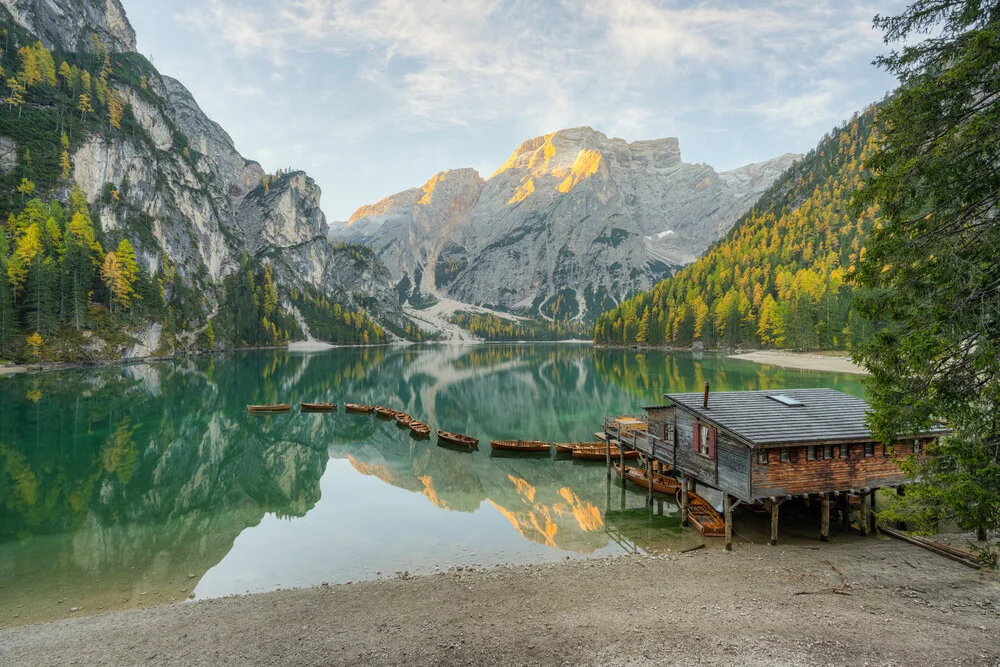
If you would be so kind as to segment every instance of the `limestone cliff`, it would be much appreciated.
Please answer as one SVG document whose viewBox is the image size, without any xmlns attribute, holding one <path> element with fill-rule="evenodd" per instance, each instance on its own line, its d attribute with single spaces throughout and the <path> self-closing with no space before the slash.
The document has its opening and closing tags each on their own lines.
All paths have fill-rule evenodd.
<svg viewBox="0 0 1000 667">
<path fill-rule="evenodd" d="M 0 6 L 25 30 L 59 52 L 91 52 L 96 46 L 90 35 L 97 35 L 110 52 L 114 74 L 110 83 L 124 101 L 127 132 L 98 131 L 92 125 L 84 136 L 73 135 L 72 176 L 99 217 L 106 239 L 126 237 L 134 244 L 141 265 L 155 277 L 168 261 L 198 300 L 200 311 L 187 316 L 188 344 L 218 311 L 222 281 L 237 272 L 244 252 L 254 261 L 271 263 L 282 300 L 292 291 L 308 286 L 314 292 L 353 311 L 365 309 L 385 324 L 401 327 L 407 324 L 389 281 L 389 272 L 377 260 L 361 267 L 328 239 L 328 226 L 320 205 L 320 188 L 301 171 L 269 177 L 259 164 L 241 156 L 230 136 L 204 113 L 188 90 L 177 80 L 159 74 L 141 55 L 135 53 L 135 35 L 118 0 L 0 0 Z M 16 145 L 17 137 L 0 137 L 0 145 Z"/>
<path fill-rule="evenodd" d="M 683 163 L 677 138 L 628 143 L 585 127 L 561 131 L 524 142 L 486 182 L 470 169 L 438 174 L 422 188 L 405 191 L 359 210 L 335 236 L 370 243 L 403 288 L 419 286 L 423 293 L 441 291 L 460 301 L 562 317 L 593 317 L 627 295 L 649 287 L 678 267 L 691 262 L 728 229 L 799 155 L 788 155 L 721 174 L 708 165 Z"/>
</svg>

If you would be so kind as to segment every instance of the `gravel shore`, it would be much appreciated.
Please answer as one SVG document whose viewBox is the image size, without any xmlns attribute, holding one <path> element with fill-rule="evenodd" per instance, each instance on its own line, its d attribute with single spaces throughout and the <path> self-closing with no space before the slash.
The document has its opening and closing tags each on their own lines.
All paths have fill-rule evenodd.
<svg viewBox="0 0 1000 667">
<path fill-rule="evenodd" d="M 640 556 L 456 572 L 417 578 L 402 578 L 161 606 L 0 631 L 0 664 L 20 665 L 235 664 L 294 665 L 342 664 L 409 665 L 471 664 L 618 665 L 652 664 L 715 665 L 1000 665 L 1000 577 L 965 567 L 901 542 L 874 538 L 853 543 L 787 547 L 739 546 L 736 551 L 702 550 L 683 555 Z"/>
<path fill-rule="evenodd" d="M 777 366 L 785 368 L 866 375 L 868 370 L 856 364 L 848 356 L 838 356 L 830 354 L 801 353 L 773 350 L 764 350 L 746 353 L 730 355 L 730 358 L 745 360 L 757 363 Z"/>
</svg>

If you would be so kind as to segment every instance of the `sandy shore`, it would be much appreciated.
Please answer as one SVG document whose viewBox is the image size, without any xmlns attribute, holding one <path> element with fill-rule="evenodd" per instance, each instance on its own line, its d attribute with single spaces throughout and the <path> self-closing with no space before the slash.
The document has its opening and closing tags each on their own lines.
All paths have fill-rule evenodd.
<svg viewBox="0 0 1000 667">
<path fill-rule="evenodd" d="M 639 556 L 449 573 L 412 579 L 394 579 L 163 606 L 0 631 L 0 663 L 13 665 L 68 664 L 373 664 L 382 665 L 479 664 L 632 665 L 636 664 L 729 665 L 991 665 L 1000 661 L 1000 576 L 976 571 L 898 541 L 874 538 L 850 543 L 792 547 L 740 546 L 736 551 L 704 550 L 684 555 Z M 831 592 L 843 583 L 834 566 L 846 577 L 845 595 Z"/>
<path fill-rule="evenodd" d="M 730 355 L 730 358 L 739 359 L 787 368 L 832 372 L 848 373 L 866 375 L 867 371 L 853 362 L 848 356 L 830 355 L 811 353 L 799 353 L 771 350 L 766 350 L 740 354 Z"/>
</svg>

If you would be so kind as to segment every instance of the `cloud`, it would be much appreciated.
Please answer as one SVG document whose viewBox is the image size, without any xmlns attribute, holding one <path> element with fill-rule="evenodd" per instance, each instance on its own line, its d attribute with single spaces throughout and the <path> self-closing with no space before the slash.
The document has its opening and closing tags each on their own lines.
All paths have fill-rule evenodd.
<svg viewBox="0 0 1000 667">
<path fill-rule="evenodd" d="M 390 101 L 392 121 L 418 130 L 508 118 L 541 131 L 581 122 L 638 134 L 666 115 L 694 112 L 714 92 L 728 92 L 731 104 L 753 106 L 760 115 L 775 122 L 802 123 L 818 115 L 839 91 L 822 82 L 839 77 L 838 70 L 879 51 L 879 38 L 869 27 L 877 8 L 856 0 L 819 0 L 809 3 L 780 0 L 757 3 L 722 2 L 696 3 L 647 0 L 565 0 L 548 2 L 519 0 L 290 0 L 279 3 L 252 4 L 242 0 L 209 0 L 207 6 L 181 16 L 183 21 L 222 41 L 236 56 L 265 58 L 278 72 L 315 55 L 353 68 L 358 79 Z M 664 98 L 671 100 L 665 115 Z"/>
</svg>

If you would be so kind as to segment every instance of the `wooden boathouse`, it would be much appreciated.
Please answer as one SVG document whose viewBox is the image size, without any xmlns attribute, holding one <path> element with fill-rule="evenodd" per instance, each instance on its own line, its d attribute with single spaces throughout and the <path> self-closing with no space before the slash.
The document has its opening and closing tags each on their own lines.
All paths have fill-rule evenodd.
<svg viewBox="0 0 1000 667">
<path fill-rule="evenodd" d="M 884 488 L 901 488 L 905 480 L 898 463 L 913 454 L 920 454 L 930 441 L 947 433 L 944 429 L 917 434 L 887 447 L 875 440 L 864 422 L 868 408 L 866 401 L 832 389 L 796 389 L 768 391 L 709 392 L 708 382 L 704 393 L 665 394 L 665 404 L 646 407 L 645 423 L 640 426 L 614 418 L 606 418 L 604 428 L 609 476 L 611 471 L 610 441 L 616 440 L 643 453 L 647 459 L 646 474 L 651 483 L 655 471 L 674 475 L 680 483 L 679 498 L 684 526 L 688 520 L 688 494 L 702 485 L 722 491 L 726 549 L 732 549 L 733 509 L 742 503 L 771 513 L 771 545 L 777 544 L 779 509 L 786 501 L 800 498 L 820 505 L 820 540 L 829 540 L 830 502 L 840 502 L 841 516 L 846 529 L 853 499 L 860 511 L 859 522 L 862 535 L 871 531 L 869 506 L 875 508 L 875 491 Z M 647 489 L 651 502 L 653 484 Z"/>
</svg>

